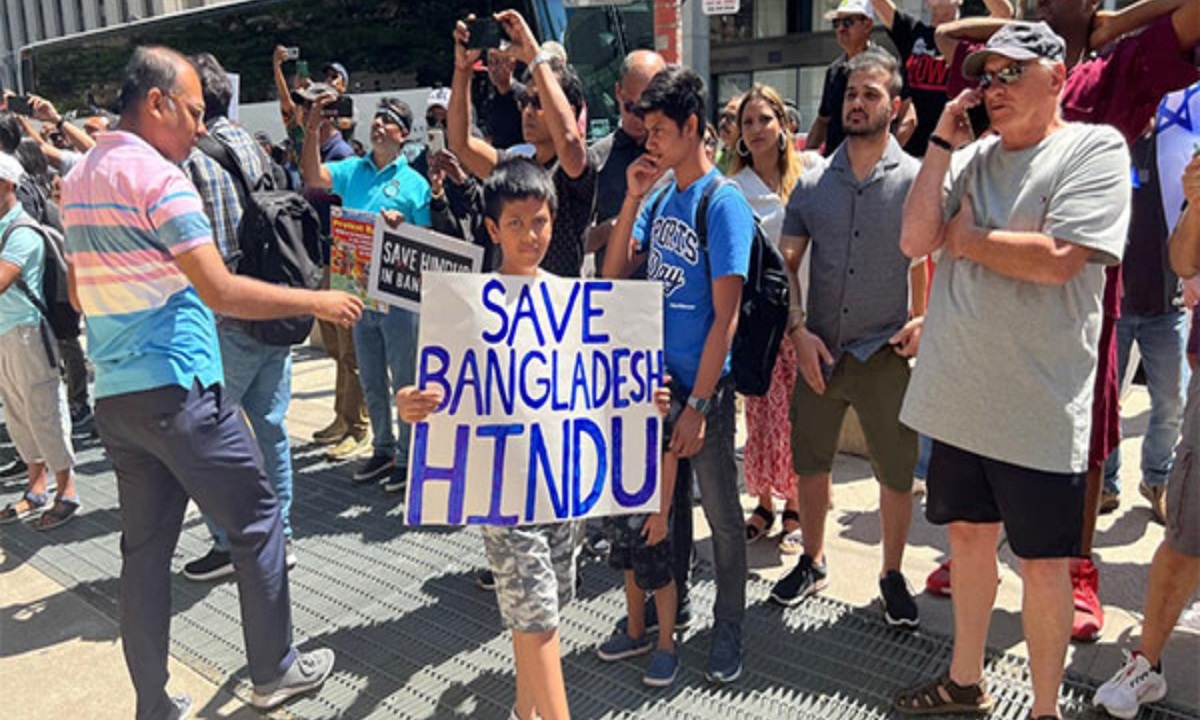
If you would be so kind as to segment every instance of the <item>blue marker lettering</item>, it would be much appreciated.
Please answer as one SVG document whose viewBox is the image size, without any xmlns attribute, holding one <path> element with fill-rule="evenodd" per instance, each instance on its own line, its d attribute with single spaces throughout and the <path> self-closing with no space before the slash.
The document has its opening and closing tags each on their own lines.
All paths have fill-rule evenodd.
<svg viewBox="0 0 1200 720">
<path fill-rule="evenodd" d="M 482 293 L 482 303 L 486 309 L 495 314 L 500 322 L 500 327 L 493 332 L 484 331 L 481 336 L 486 342 L 494 344 L 502 341 L 508 333 L 508 318 L 506 309 L 504 305 L 493 300 L 492 295 L 498 291 L 502 298 L 505 294 L 505 286 L 499 279 L 493 278 L 484 285 Z"/>
<path fill-rule="evenodd" d="M 572 286 L 566 307 L 556 323 L 555 319 L 554 307 L 550 295 L 549 285 L 541 282 L 540 286 L 545 307 L 552 334 L 556 342 L 561 343 L 571 319 L 572 314 L 581 286 L 577 283 Z"/>
<path fill-rule="evenodd" d="M 424 485 L 428 482 L 450 482 L 450 488 L 445 521 L 452 525 L 461 524 L 466 479 L 470 426 L 463 424 L 458 425 L 455 432 L 454 455 L 453 465 L 447 469 L 427 466 L 428 433 L 429 427 L 427 421 L 415 424 L 413 435 L 413 463 L 410 474 L 408 500 L 407 523 L 412 526 L 421 524 Z"/>
<path fill-rule="evenodd" d="M 476 437 L 491 437 L 496 440 L 493 454 L 491 492 L 488 515 L 469 515 L 466 523 L 505 526 L 516 525 L 517 515 L 504 515 L 501 511 L 503 496 L 503 485 L 505 470 L 505 458 L 506 442 L 508 437 L 523 434 L 524 426 L 520 424 L 495 424 L 477 426 Z"/>
<path fill-rule="evenodd" d="M 537 337 L 537 345 L 545 348 L 546 340 L 538 319 L 530 288 L 528 284 L 521 287 L 516 307 L 509 330 L 507 341 L 508 347 L 514 347 L 515 337 L 520 327 L 522 319 L 527 319 Z"/>
<path fill-rule="evenodd" d="M 609 342 L 609 334 L 594 334 L 592 330 L 591 319 L 603 316 L 604 312 L 603 307 L 593 307 L 593 292 L 611 292 L 614 284 L 610 281 L 588 281 L 584 288 L 583 315 L 583 325 L 582 342 L 600 344 Z"/>
<path fill-rule="evenodd" d="M 616 409 L 623 409 L 630 405 L 629 399 L 622 393 L 622 386 L 627 382 L 627 378 L 625 374 L 622 370 L 622 358 L 629 358 L 631 354 L 631 349 L 624 347 L 618 347 L 613 350 L 612 354 L 613 376 L 613 395 L 612 406 Z"/>
<path fill-rule="evenodd" d="M 440 385 L 443 391 L 443 398 L 435 413 L 443 410 L 452 398 L 451 387 L 445 376 L 449 365 L 450 356 L 448 351 L 443 347 L 437 346 L 427 346 L 420 351 L 419 366 L 420 370 L 419 375 L 418 386 L 425 389 L 430 383 Z M 441 366 L 435 370 L 431 369 L 431 360 L 437 360 Z"/>
<path fill-rule="evenodd" d="M 572 448 L 572 464 L 573 510 L 572 517 L 577 518 L 585 516 L 597 503 L 603 491 L 607 474 L 607 449 L 604 435 L 596 423 L 586 418 L 576 418 L 573 423 L 569 443 Z M 597 454 L 597 468 L 591 491 L 585 498 L 582 493 L 582 441 L 585 434 L 591 438 Z"/>
<path fill-rule="evenodd" d="M 566 518 L 569 511 L 569 493 L 568 470 L 570 466 L 571 456 L 568 432 L 570 421 L 564 419 L 562 428 L 563 446 L 561 456 L 561 491 L 552 469 L 548 451 L 541 426 L 537 423 L 531 424 L 530 461 L 528 467 L 525 521 L 530 522 L 534 521 L 538 491 L 538 470 L 540 469 L 546 480 L 545 484 L 551 501 L 552 509 L 556 518 L 561 519 Z"/>
<path fill-rule="evenodd" d="M 542 375 L 530 372 L 529 366 L 534 359 L 545 365 L 547 360 L 544 353 L 538 350 L 530 350 L 521 360 L 519 373 L 521 398 L 525 405 L 532 410 L 540 409 L 546 402 L 549 396 L 550 388 Z M 529 387 L 531 382 L 542 391 L 540 395 L 534 396 L 529 395 Z"/>
<path fill-rule="evenodd" d="M 480 394 L 479 371 L 475 353 L 473 349 L 467 349 L 463 355 L 462 362 L 455 387 L 454 400 L 450 407 L 450 414 L 455 415 L 458 411 L 459 405 L 468 386 L 472 388 L 475 401 L 476 415 L 483 415 L 482 399 Z"/>
</svg>

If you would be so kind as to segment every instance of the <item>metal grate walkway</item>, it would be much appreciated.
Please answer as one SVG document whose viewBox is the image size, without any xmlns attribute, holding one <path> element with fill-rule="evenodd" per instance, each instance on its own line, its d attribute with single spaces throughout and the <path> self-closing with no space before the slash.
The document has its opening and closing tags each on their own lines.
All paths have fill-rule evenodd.
<svg viewBox="0 0 1200 720">
<path fill-rule="evenodd" d="M 506 719 L 513 693 L 509 639 L 501 631 L 493 596 L 475 588 L 475 572 L 485 564 L 478 532 L 404 529 L 399 507 L 373 487 L 352 487 L 348 468 L 329 468 L 314 450 L 296 448 L 293 518 L 300 565 L 290 574 L 296 643 L 331 646 L 339 653 L 334 675 L 320 694 L 293 702 L 287 710 L 297 718 L 467 718 Z M 819 597 L 786 612 L 767 603 L 768 584 L 752 580 L 744 638 L 747 660 L 743 677 L 730 687 L 716 688 L 702 679 L 712 617 L 701 614 L 680 645 L 683 668 L 673 688 L 653 691 L 640 683 L 643 659 L 615 664 L 600 663 L 593 652 L 625 610 L 619 574 L 593 562 L 585 567 L 582 596 L 564 612 L 562 638 L 566 679 L 574 718 L 741 719 L 888 718 L 892 692 L 940 671 L 948 661 L 950 645 L 944 636 L 891 630 L 870 610 Z M 120 540 L 115 477 L 94 440 L 79 452 L 79 486 L 86 507 L 75 521 L 46 535 L 17 524 L 0 530 L 9 563 L 28 562 L 115 619 Z M 199 585 L 176 577 L 171 652 L 204 676 L 249 697 L 234 584 Z M 1026 662 L 1010 654 L 995 654 L 989 660 L 989 677 L 998 703 L 993 718 L 1025 720 L 1030 702 Z M 208 550 L 207 532 L 198 515 L 190 514 L 174 560 L 174 569 Z M 1071 677 L 1064 687 L 1064 711 L 1069 718 L 1104 717 L 1090 708 L 1091 684 Z M 693 596 L 702 614 L 712 603 L 712 569 L 701 567 Z M 1141 719 L 1184 719 L 1193 715 L 1168 705 L 1142 712 Z M 22 487 L 13 483 L 0 489 L 0 503 L 17 499 Z"/>
</svg>

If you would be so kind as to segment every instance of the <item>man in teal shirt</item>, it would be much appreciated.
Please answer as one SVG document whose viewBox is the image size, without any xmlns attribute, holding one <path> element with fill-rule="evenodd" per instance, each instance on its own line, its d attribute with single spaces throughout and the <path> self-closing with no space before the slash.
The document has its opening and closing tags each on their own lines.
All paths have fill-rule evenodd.
<svg viewBox="0 0 1200 720">
<path fill-rule="evenodd" d="M 380 213 L 388 224 L 394 227 L 404 222 L 426 227 L 431 224 L 430 207 L 431 192 L 427 181 L 408 164 L 400 149 L 412 128 L 412 113 L 407 103 L 387 97 L 381 100 L 372 121 L 370 136 L 372 150 L 368 155 L 321 165 L 316 146 L 305 144 L 300 165 L 306 187 L 330 190 L 341 197 L 346 207 L 362 211 Z M 353 332 L 361 382 L 373 433 L 373 454 L 353 474 L 354 483 L 365 483 L 383 479 L 383 488 L 391 493 L 401 491 L 405 482 L 409 432 L 407 426 L 395 427 L 392 412 L 392 399 L 399 388 L 413 384 L 417 338 L 417 315 L 398 308 L 391 308 L 388 313 L 366 310 Z M 317 100 L 308 116 L 311 133 L 321 123 L 323 109 L 334 98 L 327 96 Z"/>
<path fill-rule="evenodd" d="M 29 487 L 22 498 L 0 510 L 0 524 L 14 522 L 28 516 L 47 505 L 47 471 L 55 473 L 57 494 L 53 505 L 39 516 L 32 526 L 38 529 L 49 529 L 68 521 L 79 507 L 73 472 L 74 459 L 65 389 L 59 373 L 55 341 L 37 308 L 26 295 L 25 288 L 40 295 L 44 254 L 43 238 L 32 229 L 12 226 L 17 222 L 32 223 L 14 193 L 23 173 L 21 164 L 11 155 L 0 153 L 0 237 L 4 238 L 0 243 L 0 398 L 5 406 L 8 431 L 20 457 L 28 465 Z"/>
</svg>

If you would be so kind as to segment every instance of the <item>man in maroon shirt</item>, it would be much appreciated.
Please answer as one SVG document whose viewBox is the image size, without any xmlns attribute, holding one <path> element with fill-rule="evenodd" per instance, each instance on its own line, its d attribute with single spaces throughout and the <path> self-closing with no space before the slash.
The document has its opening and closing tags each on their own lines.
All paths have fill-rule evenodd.
<svg viewBox="0 0 1200 720">
<path fill-rule="evenodd" d="M 1037 0 L 1035 14 L 1065 40 L 1068 73 L 1061 102 L 1063 118 L 1067 121 L 1114 125 L 1131 145 L 1147 126 L 1163 96 L 1200 79 L 1200 71 L 1192 60 L 1192 52 L 1200 42 L 1200 3 L 1186 0 L 1144 0 L 1116 13 L 1097 13 L 1099 0 Z M 1104 461 L 1120 441 L 1115 325 L 1120 303 L 1120 267 L 1108 269 L 1093 409 L 1093 418 L 1081 558 L 1071 564 L 1076 611 L 1071 637 L 1077 640 L 1097 640 L 1105 620 L 1098 596 L 1098 572 L 1090 556 L 1100 499 Z M 938 26 L 935 37 L 951 68 L 951 78 L 961 77 L 962 62 L 970 51 L 958 44 L 984 41 L 1006 22 L 989 18 L 972 18 Z"/>
</svg>

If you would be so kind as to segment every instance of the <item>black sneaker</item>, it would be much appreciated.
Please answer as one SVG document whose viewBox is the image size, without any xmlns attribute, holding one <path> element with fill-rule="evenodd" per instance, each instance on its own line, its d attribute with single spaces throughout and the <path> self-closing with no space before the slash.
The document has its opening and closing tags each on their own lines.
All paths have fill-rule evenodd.
<svg viewBox="0 0 1200 720">
<path fill-rule="evenodd" d="M 476 580 L 476 584 L 480 589 L 489 591 L 494 590 L 496 586 L 494 574 L 491 570 L 483 570 L 478 573 Z"/>
<path fill-rule="evenodd" d="M 803 554 L 795 568 L 775 584 L 770 593 L 771 599 L 786 607 L 794 606 L 807 597 L 822 591 L 827 585 L 827 568 L 825 562 L 819 566 L 815 564 L 809 555 Z"/>
<path fill-rule="evenodd" d="M 234 574 L 234 569 L 229 552 L 221 551 L 214 547 L 204 556 L 185 565 L 182 573 L 187 579 L 195 581 L 208 581 L 222 578 Z"/>
<path fill-rule="evenodd" d="M 407 467 L 400 465 L 396 465 L 390 472 L 387 478 L 383 480 L 380 484 L 383 490 L 388 493 L 399 493 L 405 490 L 407 482 Z"/>
<path fill-rule="evenodd" d="M 22 476 L 27 473 L 28 469 L 27 465 L 20 457 L 16 457 L 9 463 L 0 468 L 0 478 L 9 478 Z"/>
<path fill-rule="evenodd" d="M 393 457 L 381 455 L 372 455 L 353 473 L 352 482 L 356 484 L 362 484 L 379 480 L 392 471 L 395 466 L 395 461 Z"/>
<path fill-rule="evenodd" d="M 879 582 L 885 620 L 889 625 L 902 628 L 913 629 L 919 626 L 918 609 L 908 588 L 907 582 L 900 572 L 893 570 L 888 572 Z"/>
<path fill-rule="evenodd" d="M 649 634 L 658 631 L 659 627 L 656 604 L 652 596 L 646 599 L 644 611 L 645 632 Z M 677 607 L 676 624 L 676 630 L 681 631 L 689 628 L 692 621 L 692 611 L 690 600 L 686 600 Z M 627 616 L 618 620 L 616 624 L 617 632 L 627 634 L 628 620 Z"/>
</svg>

